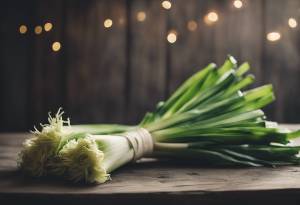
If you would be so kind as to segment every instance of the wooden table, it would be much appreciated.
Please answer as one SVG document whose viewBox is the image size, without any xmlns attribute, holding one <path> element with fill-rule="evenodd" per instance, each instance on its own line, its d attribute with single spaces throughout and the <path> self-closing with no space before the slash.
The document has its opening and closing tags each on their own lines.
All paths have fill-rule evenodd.
<svg viewBox="0 0 300 205">
<path fill-rule="evenodd" d="M 268 204 L 300 204 L 300 167 L 260 168 L 210 168 L 200 167 L 194 164 L 182 163 L 181 164 L 165 161 L 145 160 L 139 163 L 129 165 L 120 169 L 112 174 L 112 181 L 101 185 L 78 185 L 74 185 L 52 179 L 30 179 L 23 176 L 17 171 L 16 162 L 17 153 L 20 149 L 20 145 L 28 135 L 24 134 L 0 134 L 0 204 L 84 204 L 88 205 L 95 204 L 120 204 L 124 205 L 169 204 Z"/>
</svg>

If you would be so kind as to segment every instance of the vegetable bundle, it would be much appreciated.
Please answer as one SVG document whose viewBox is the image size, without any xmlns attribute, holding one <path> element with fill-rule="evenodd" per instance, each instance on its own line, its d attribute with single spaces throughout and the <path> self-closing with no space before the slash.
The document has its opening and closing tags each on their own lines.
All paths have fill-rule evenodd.
<svg viewBox="0 0 300 205">
<path fill-rule="evenodd" d="M 248 62 L 238 66 L 234 58 L 230 56 L 219 69 L 212 63 L 189 78 L 164 102 L 158 102 L 155 112 L 147 113 L 139 125 L 131 126 L 114 124 L 70 125 L 70 120 L 63 120 L 61 110 L 53 117 L 49 116 L 49 124 L 43 125 L 41 131 L 34 129 L 32 138 L 25 141 L 24 146 L 19 155 L 19 166 L 26 173 L 33 176 L 41 176 L 54 175 L 77 182 L 82 181 L 90 183 L 102 183 L 110 179 L 110 173 L 122 165 L 146 156 L 179 158 L 195 160 L 200 163 L 216 165 L 259 166 L 294 165 L 300 162 L 298 155 L 300 147 L 289 145 L 290 140 L 300 136 L 300 131 L 294 131 L 278 128 L 276 123 L 267 121 L 262 108 L 274 100 L 273 89 L 271 85 L 267 85 L 245 91 L 241 91 L 254 82 L 254 76 L 246 74 L 249 69 Z"/>
</svg>

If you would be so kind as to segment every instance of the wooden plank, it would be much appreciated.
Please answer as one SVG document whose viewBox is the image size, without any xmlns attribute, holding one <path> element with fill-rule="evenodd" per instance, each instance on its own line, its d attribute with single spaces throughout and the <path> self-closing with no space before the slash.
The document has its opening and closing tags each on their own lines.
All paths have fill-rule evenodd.
<svg viewBox="0 0 300 205">
<path fill-rule="evenodd" d="M 214 44 L 215 26 L 208 26 L 204 24 L 203 19 L 209 10 L 213 9 L 215 5 L 215 1 L 204 1 L 190 0 L 186 1 L 174 0 L 171 11 L 167 11 L 169 16 L 168 30 L 176 30 L 178 34 L 177 41 L 173 44 L 168 44 L 169 62 L 168 66 L 169 70 L 168 74 L 169 80 L 169 86 L 168 84 L 169 93 L 173 91 L 188 77 L 198 70 L 204 68 L 208 64 L 215 61 L 214 56 L 214 49 L 212 45 Z M 187 22 L 192 20 L 197 22 L 198 26 L 196 30 L 192 32 L 187 30 Z"/>
<path fill-rule="evenodd" d="M 87 204 L 85 203 L 94 204 L 108 204 L 137 205 L 141 204 L 150 205 L 154 204 L 161 205 L 167 204 L 178 205 L 184 204 L 185 205 L 192 204 L 218 205 L 225 204 L 238 205 L 242 204 L 249 205 L 253 204 L 262 205 L 269 203 L 273 205 L 281 205 L 283 202 L 291 205 L 297 205 L 299 202 L 297 195 L 300 191 L 291 189 L 292 190 L 277 190 L 257 192 L 258 191 L 252 191 L 243 192 L 245 191 L 223 192 L 182 192 L 177 195 L 170 193 L 157 193 L 130 194 L 96 195 L 91 194 L 86 197 L 83 197 L 79 194 L 68 194 L 54 195 L 50 194 L 46 195 L 45 194 L 29 195 L 20 194 L 16 195 L 14 194 L 1 197 L 2 201 L 11 204 L 21 204 L 25 202 L 32 204 L 51 204 L 55 203 L 74 204 Z"/>
<path fill-rule="evenodd" d="M 145 161 L 125 167 L 114 173 L 111 181 L 104 184 L 91 186 L 84 185 L 78 186 L 52 178 L 36 180 L 25 177 L 16 172 L 16 168 L 11 168 L 16 162 L 8 158 L 12 156 L 7 156 L 5 161 L 9 163 L 9 167 L 7 163 L 3 164 L 0 169 L 1 184 L 0 189 L 0 194 L 15 194 L 16 197 L 18 194 L 35 195 L 46 194 L 54 196 L 63 194 L 66 195 L 77 194 L 88 199 L 90 195 L 99 196 L 125 194 L 132 195 L 136 194 L 157 193 L 171 193 L 175 195 L 191 194 L 194 192 L 203 193 L 207 192 L 246 191 L 264 191 L 271 190 L 276 191 L 294 189 L 300 193 L 300 187 L 299 182 L 294 179 L 299 177 L 300 167 L 262 168 L 203 168 L 187 163 L 178 163 L 155 161 Z M 5 174 L 9 174 L 12 176 L 4 178 Z M 0 159 L 3 163 L 4 156 Z"/>
<path fill-rule="evenodd" d="M 129 49 L 129 73 L 127 81 L 128 83 L 128 110 L 127 114 L 128 118 L 127 121 L 131 123 L 138 123 L 146 112 L 154 109 L 157 102 L 164 99 L 165 90 L 166 68 L 166 21 L 166 12 L 161 7 L 161 1 L 134 0 L 129 2 L 130 15 L 129 22 Z M 137 16 L 140 12 L 144 12 L 146 18 L 142 21 L 138 21 Z"/>
<path fill-rule="evenodd" d="M 300 60 L 299 57 L 299 29 L 294 30 L 288 27 L 288 18 L 293 17 L 297 19 L 299 13 L 300 2 L 296 0 L 283 1 L 277 0 L 266 0 L 265 9 L 265 24 L 266 28 L 264 37 L 268 32 L 276 31 L 280 32 L 282 36 L 280 40 L 275 42 L 270 42 L 265 39 L 265 47 L 263 59 L 263 77 L 265 81 L 273 84 L 277 98 L 276 102 L 271 106 L 269 108 L 268 113 L 271 114 L 272 119 L 281 122 L 294 122 L 299 121 L 298 114 L 295 110 L 300 110 L 300 99 L 296 97 L 299 93 Z"/>
<path fill-rule="evenodd" d="M 33 26 L 32 31 L 34 38 L 34 55 L 32 56 L 33 64 L 31 71 L 32 74 L 29 80 L 31 91 L 30 101 L 28 109 L 30 110 L 30 121 L 31 123 L 30 128 L 38 124 L 47 120 L 47 113 L 50 111 L 55 113 L 61 105 L 62 107 L 65 92 L 64 79 L 64 69 L 62 66 L 62 59 L 64 52 L 64 42 L 62 42 L 63 32 L 63 1 L 57 0 L 53 0 L 55 1 L 35 2 L 35 9 L 36 7 L 35 17 L 33 21 Z M 43 26 L 48 22 L 52 23 L 53 27 L 50 31 L 46 32 L 43 27 L 42 33 L 38 35 L 33 33 L 36 26 Z M 62 49 L 57 52 L 52 51 L 52 44 L 57 41 L 62 44 Z"/>
<path fill-rule="evenodd" d="M 66 60 L 67 78 L 67 97 L 66 108 L 67 112 L 72 118 L 72 123 L 115 122 L 122 122 L 124 117 L 125 94 L 126 48 L 126 29 L 124 23 L 120 23 L 120 19 L 126 20 L 125 2 L 120 0 L 113 1 L 97 0 L 81 1 L 77 0 L 75 1 L 67 1 L 65 43 Z M 103 27 L 103 22 L 108 18 L 112 19 L 113 23 L 112 27 L 107 29 Z"/>
<path fill-rule="evenodd" d="M 39 203 L 48 204 L 56 202 L 67 204 L 95 204 L 104 203 L 115 204 L 119 203 L 126 204 L 165 204 L 166 202 L 174 204 L 241 204 L 265 204 L 269 203 L 276 204 L 282 204 L 283 201 L 289 204 L 295 204 L 299 203 L 300 185 L 298 180 L 300 171 L 300 167 L 256 168 L 222 168 L 200 167 L 195 164 L 186 162 L 170 161 L 159 161 L 152 159 L 145 159 L 137 163 L 126 166 L 113 173 L 112 177 L 112 181 L 101 185 L 89 186 L 69 184 L 55 179 L 42 179 L 38 180 L 25 177 L 16 171 L 16 165 L 15 161 L 22 141 L 29 136 L 19 133 L 13 134 L 4 134 L 0 135 L 0 200 L 9 204 L 26 203 L 30 203 L 35 204 Z M 300 125 L 293 125 L 294 128 L 300 128 Z"/>
<path fill-rule="evenodd" d="M 262 67 L 261 67 L 263 44 L 264 37 L 263 28 L 264 24 L 260 23 L 263 18 L 263 10 L 262 5 L 263 1 L 259 0 L 243 0 L 243 7 L 239 9 L 235 8 L 231 2 L 219 1 L 216 8 L 219 13 L 219 20 L 215 27 L 216 27 L 216 35 L 214 47 L 215 49 L 215 57 L 218 64 L 222 64 L 226 58 L 227 54 L 233 55 L 238 61 L 240 63 L 247 61 L 251 64 L 251 71 L 256 77 L 256 86 L 262 84 L 261 73 Z"/>
<path fill-rule="evenodd" d="M 247 60 L 253 67 L 252 71 L 256 76 L 260 77 L 261 48 L 262 50 L 261 41 L 263 32 L 262 25 L 256 23 L 262 19 L 261 1 L 244 1 L 244 8 L 241 10 L 234 9 L 232 5 L 227 2 L 197 2 L 190 1 L 184 2 L 180 6 L 180 2 L 174 2 L 174 13 L 171 17 L 171 27 L 177 28 L 179 34 L 178 38 L 178 42 L 170 46 L 171 54 L 171 91 L 185 78 L 189 76 L 198 69 L 203 67 L 207 64 L 214 61 L 220 65 L 224 62 L 228 54 L 235 56 L 241 62 Z M 203 21 L 204 16 L 211 11 L 217 12 L 219 19 L 214 25 L 206 25 Z M 187 21 L 195 20 L 198 24 L 198 28 L 192 32 L 187 29 Z M 251 31 L 255 29 L 255 34 Z"/>
<path fill-rule="evenodd" d="M 0 80 L 0 131 L 24 130 L 28 128 L 28 113 L 27 109 L 28 101 L 28 87 L 29 69 L 31 65 L 32 45 L 31 23 L 32 3 L 30 2 L 11 1 L 7 2 L 2 2 L 0 9 L 0 37 L 1 48 L 0 51 L 0 68 L 1 66 Z M 26 34 L 19 34 L 19 28 L 22 24 L 27 26 L 28 30 Z"/>
</svg>

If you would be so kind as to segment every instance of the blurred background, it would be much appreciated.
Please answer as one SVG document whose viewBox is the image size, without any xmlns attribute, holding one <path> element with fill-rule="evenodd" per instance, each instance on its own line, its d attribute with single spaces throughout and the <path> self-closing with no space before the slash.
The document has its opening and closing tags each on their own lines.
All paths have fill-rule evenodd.
<svg viewBox="0 0 300 205">
<path fill-rule="evenodd" d="M 212 61 L 221 65 L 228 54 L 234 55 L 239 62 L 248 61 L 252 67 L 252 71 L 256 76 L 256 86 L 269 83 L 274 85 L 277 98 L 276 102 L 266 108 L 267 114 L 271 120 L 288 123 L 300 123 L 300 37 L 299 33 L 300 9 L 300 0 L 169 0 L 46 0 L 42 1 L 34 0 L 10 0 L 1 3 L 0 16 L 0 131 L 26 131 L 41 122 L 46 122 L 48 111 L 56 112 L 59 107 L 63 107 L 67 116 L 71 117 L 72 123 L 137 123 L 146 111 L 152 110 L 157 102 L 166 98 L 186 78 Z"/>
</svg>

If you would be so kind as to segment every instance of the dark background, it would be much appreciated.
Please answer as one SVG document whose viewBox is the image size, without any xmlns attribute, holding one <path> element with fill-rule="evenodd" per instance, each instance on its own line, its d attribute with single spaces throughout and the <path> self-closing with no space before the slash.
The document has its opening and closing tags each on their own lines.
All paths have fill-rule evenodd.
<svg viewBox="0 0 300 205">
<path fill-rule="evenodd" d="M 48 111 L 55 112 L 61 105 L 74 123 L 91 123 L 100 122 L 137 123 L 146 111 L 153 109 L 157 101 L 164 99 L 187 77 L 210 62 L 215 62 L 220 65 L 225 59 L 227 54 L 232 54 L 241 62 L 247 60 L 252 66 L 252 71 L 256 76 L 256 86 L 272 82 L 276 91 L 277 101 L 266 109 L 269 118 L 281 122 L 300 123 L 300 64 L 299 53 L 300 45 L 299 26 L 293 29 L 288 26 L 288 20 L 291 16 L 300 22 L 300 0 L 243 0 L 243 7 L 239 9 L 234 8 L 230 0 L 172 0 L 172 8 L 168 10 L 163 9 L 159 0 L 71 0 L 20 1 L 13 0 L 1 2 L 0 13 L 0 100 L 0 131 L 22 131 L 30 129 L 33 125 L 46 120 Z M 202 19 L 210 10 L 219 13 L 219 20 L 213 25 L 206 25 Z M 39 35 L 34 34 L 34 26 L 43 25 L 47 22 L 53 23 L 53 29 L 49 32 L 44 31 Z M 266 34 L 273 31 L 281 32 L 281 40 L 274 42 L 267 41 Z M 166 36 L 170 30 L 177 30 L 177 41 L 173 44 L 167 43 Z M 53 52 L 50 47 L 54 41 L 59 41 L 63 47 L 57 52 Z M 188 31 L 187 24 L 192 19 L 199 25 L 195 31 Z M 108 18 L 113 19 L 112 28 L 103 28 L 103 21 Z M 140 10 L 146 13 L 146 19 L 142 22 L 137 21 L 137 14 Z M 24 34 L 19 33 L 19 25 L 27 25 L 28 31 Z"/>
</svg>

